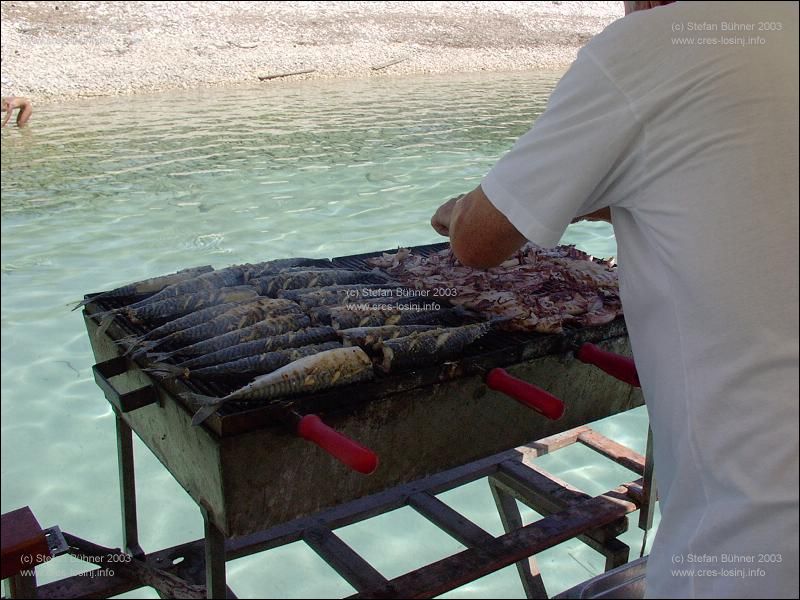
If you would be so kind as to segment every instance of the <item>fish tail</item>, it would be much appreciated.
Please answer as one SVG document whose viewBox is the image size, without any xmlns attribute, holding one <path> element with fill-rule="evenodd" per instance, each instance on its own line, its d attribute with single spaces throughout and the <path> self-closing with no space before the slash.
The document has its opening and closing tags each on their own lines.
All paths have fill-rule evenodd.
<svg viewBox="0 0 800 600">
<path fill-rule="evenodd" d="M 117 343 L 125 348 L 125 353 L 124 351 L 123 356 L 128 356 L 134 353 L 134 351 L 142 345 L 142 338 L 137 336 L 131 335 L 132 336 L 127 336 L 118 340 Z"/>
<path fill-rule="evenodd" d="M 188 369 L 165 363 L 156 363 L 152 366 L 144 369 L 145 372 L 152 373 L 157 373 L 163 376 L 183 377 L 188 379 L 189 375 L 189 371 Z"/>
<path fill-rule="evenodd" d="M 162 352 L 152 353 L 148 352 L 146 357 L 153 362 L 160 363 L 170 358 L 175 355 L 175 352 Z"/>
<path fill-rule="evenodd" d="M 201 424 L 218 410 L 219 407 L 224 403 L 224 399 L 215 397 L 205 396 L 200 394 L 186 393 L 181 395 L 186 399 L 201 403 L 203 405 L 195 414 L 192 419 L 192 425 L 197 426 Z"/>
<path fill-rule="evenodd" d="M 100 319 L 99 326 L 95 334 L 95 338 L 100 338 L 106 331 L 113 321 L 115 317 L 114 311 L 109 311 L 102 314 Z"/>
</svg>

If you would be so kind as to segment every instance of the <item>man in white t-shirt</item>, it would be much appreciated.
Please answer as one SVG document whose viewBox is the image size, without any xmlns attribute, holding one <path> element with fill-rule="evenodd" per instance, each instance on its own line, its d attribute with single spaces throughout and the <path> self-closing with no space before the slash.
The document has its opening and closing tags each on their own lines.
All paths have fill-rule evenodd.
<svg viewBox="0 0 800 600">
<path fill-rule="evenodd" d="M 798 4 L 793 2 L 679 2 L 642 11 L 626 3 L 626 15 L 588 43 L 553 92 L 545 112 L 471 194 L 441 206 L 431 221 L 436 230 L 449 237 L 456 256 L 469 266 L 488 267 L 500 263 L 528 239 L 542 246 L 554 246 L 576 216 L 612 217 L 617 241 L 621 295 L 632 347 L 653 430 L 662 520 L 648 561 L 648 597 L 798 597 Z"/>
</svg>

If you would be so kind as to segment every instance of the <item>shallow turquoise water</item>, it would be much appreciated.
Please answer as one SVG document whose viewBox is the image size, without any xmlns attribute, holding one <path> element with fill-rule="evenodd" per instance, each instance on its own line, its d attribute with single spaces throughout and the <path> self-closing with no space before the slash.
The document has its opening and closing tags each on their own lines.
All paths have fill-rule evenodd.
<svg viewBox="0 0 800 600">
<path fill-rule="evenodd" d="M 351 82 L 299 82 L 88 101 L 39 107 L 27 129 L 4 128 L 2 137 L 2 512 L 29 504 L 44 526 L 53 525 L 110 547 L 119 544 L 118 498 L 113 417 L 91 374 L 93 358 L 80 313 L 69 308 L 85 294 L 194 265 L 224 265 L 293 256 L 328 257 L 442 241 L 426 223 L 440 201 L 473 188 L 487 170 L 542 111 L 558 76 L 546 72 L 386 79 Z M 268 591 L 274 597 L 337 597 L 351 589 L 305 547 L 294 545 L 227 564 L 231 586 L 244 598 Z M 408 509 L 379 518 L 379 537 L 372 523 L 339 531 L 389 578 L 462 548 Z M 155 549 L 202 537 L 202 521 L 194 504 L 145 448 L 136 445 L 141 538 L 144 548 Z M 578 543 L 539 556 L 551 594 L 588 577 L 602 560 Z M 566 458 L 559 453 L 546 459 L 564 479 L 607 489 L 627 476 L 586 455 Z M 484 481 L 442 496 L 494 534 L 500 525 Z M 599 256 L 612 256 L 616 250 L 611 228 L 603 223 L 571 226 L 563 240 Z M 453 592 L 448 596 L 522 597 L 513 567 Z M 617 439 L 643 451 L 646 417 L 641 409 L 602 423 Z M 40 569 L 40 581 L 54 580 L 84 568 L 83 563 L 62 558 Z"/>
</svg>

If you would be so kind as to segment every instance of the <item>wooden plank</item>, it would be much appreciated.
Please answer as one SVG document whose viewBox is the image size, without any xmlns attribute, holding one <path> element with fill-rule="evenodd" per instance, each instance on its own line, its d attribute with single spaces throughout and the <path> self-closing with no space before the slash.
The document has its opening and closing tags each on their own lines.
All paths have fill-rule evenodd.
<svg viewBox="0 0 800 600">
<path fill-rule="evenodd" d="M 408 498 L 408 504 L 423 516 L 464 545 L 468 547 L 475 547 L 494 538 L 490 534 L 437 498 L 426 492 L 421 492 Z"/>
<path fill-rule="evenodd" d="M 550 453 L 575 443 L 581 435 L 592 431 L 590 427 L 583 425 L 536 441 L 528 445 L 532 449 L 536 451 L 536 456 L 541 456 L 545 454 Z"/>
<path fill-rule="evenodd" d="M 359 591 L 384 585 L 388 582 L 380 573 L 329 529 L 319 527 L 305 532 L 304 541 L 327 563 L 333 568 L 349 583 Z"/>
<path fill-rule="evenodd" d="M 515 499 L 498 486 L 496 479 L 490 476 L 489 481 L 492 494 L 505 531 L 507 533 L 523 527 L 523 523 L 519 509 Z M 515 563 L 526 598 L 549 598 L 539 569 L 534 556 L 532 556 Z"/>
<path fill-rule="evenodd" d="M 591 529 L 603 526 L 637 509 L 637 505 L 626 498 L 626 486 L 621 486 L 604 494 L 500 537 L 480 547 L 466 550 L 394 579 L 385 584 L 357 594 L 351 598 L 429 598 L 434 597 L 503 568 Z"/>
<path fill-rule="evenodd" d="M 645 466 L 645 458 L 640 454 L 594 431 L 590 431 L 578 435 L 578 441 L 634 472 L 640 476 L 644 474 Z"/>
</svg>

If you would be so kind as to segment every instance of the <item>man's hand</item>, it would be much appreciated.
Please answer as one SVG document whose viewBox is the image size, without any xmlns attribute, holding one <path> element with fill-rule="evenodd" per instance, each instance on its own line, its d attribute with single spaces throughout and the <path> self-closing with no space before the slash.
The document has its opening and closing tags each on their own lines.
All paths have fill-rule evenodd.
<svg viewBox="0 0 800 600">
<path fill-rule="evenodd" d="M 435 231 L 441 235 L 447 237 L 450 235 L 450 224 L 453 210 L 457 201 L 465 196 L 462 194 L 448 200 L 439 207 L 431 219 L 431 224 Z"/>
<path fill-rule="evenodd" d="M 440 234 L 450 237 L 452 251 L 462 264 L 476 268 L 489 268 L 499 264 L 525 243 L 526 239 L 508 220 L 505 216 L 492 205 L 480 186 L 464 196 L 451 199 L 438 208 L 431 221 L 433 228 Z"/>
</svg>

